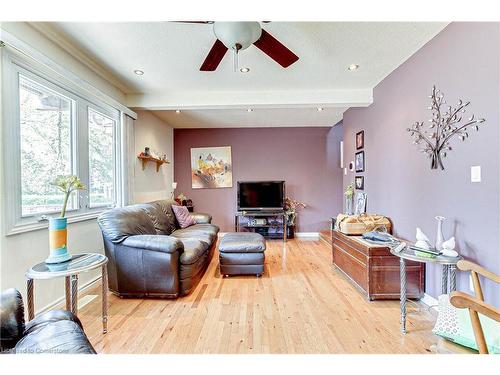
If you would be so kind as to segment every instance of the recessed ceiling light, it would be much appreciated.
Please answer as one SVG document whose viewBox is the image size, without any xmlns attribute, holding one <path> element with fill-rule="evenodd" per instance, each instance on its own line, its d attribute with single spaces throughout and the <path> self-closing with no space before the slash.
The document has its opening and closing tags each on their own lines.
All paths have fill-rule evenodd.
<svg viewBox="0 0 500 375">
<path fill-rule="evenodd" d="M 325 109 L 321 107 L 318 107 L 317 110 L 319 112 L 323 111 Z"/>
<path fill-rule="evenodd" d="M 181 111 L 179 110 L 175 110 L 175 111 L 178 115 Z"/>
<path fill-rule="evenodd" d="M 351 64 L 348 68 L 349 71 L 354 71 L 358 69 L 359 67 L 359 65 L 357 64 Z"/>
<path fill-rule="evenodd" d="M 137 75 L 144 75 L 144 71 L 140 70 L 134 70 L 134 73 Z"/>
<path fill-rule="evenodd" d="M 248 107 L 247 112 L 253 112 L 253 109 L 249 108 Z"/>
<path fill-rule="evenodd" d="M 247 73 L 251 70 L 247 67 L 242 67 L 244 68 L 240 68 L 240 72 L 243 73 Z"/>
</svg>

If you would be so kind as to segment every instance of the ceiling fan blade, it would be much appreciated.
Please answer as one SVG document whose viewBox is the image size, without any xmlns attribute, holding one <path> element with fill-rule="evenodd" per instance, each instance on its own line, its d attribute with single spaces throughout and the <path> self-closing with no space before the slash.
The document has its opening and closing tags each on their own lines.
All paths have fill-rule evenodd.
<svg viewBox="0 0 500 375">
<path fill-rule="evenodd" d="M 201 67 L 200 66 L 200 71 L 215 71 L 217 67 L 223 58 L 225 54 L 228 49 L 221 41 L 217 39 L 206 58 Z"/>
<path fill-rule="evenodd" d="M 281 43 L 270 34 L 263 29 L 262 28 L 262 33 L 260 38 L 253 44 L 257 47 L 278 63 L 283 67 L 286 68 L 295 62 L 300 58 Z"/>
</svg>

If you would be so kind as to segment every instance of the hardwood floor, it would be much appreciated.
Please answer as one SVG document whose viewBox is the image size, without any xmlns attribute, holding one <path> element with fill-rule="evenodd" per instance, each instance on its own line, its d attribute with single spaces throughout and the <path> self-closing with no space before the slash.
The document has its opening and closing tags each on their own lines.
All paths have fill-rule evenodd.
<svg viewBox="0 0 500 375">
<path fill-rule="evenodd" d="M 95 298 L 80 310 L 79 316 L 92 343 L 98 352 L 103 353 L 373 353 L 426 353 L 439 340 L 430 332 L 435 319 L 423 304 L 410 304 L 406 336 L 399 332 L 399 301 L 368 301 L 331 263 L 331 251 L 325 241 L 294 240 L 287 241 L 285 248 L 281 241 L 267 241 L 266 270 L 262 278 L 247 276 L 223 278 L 218 273 L 218 257 L 216 253 L 205 275 L 193 293 L 178 300 L 122 299 L 110 294 L 108 333 L 102 335 L 100 298 Z M 97 286 L 84 294 L 98 294 L 101 289 Z"/>
</svg>

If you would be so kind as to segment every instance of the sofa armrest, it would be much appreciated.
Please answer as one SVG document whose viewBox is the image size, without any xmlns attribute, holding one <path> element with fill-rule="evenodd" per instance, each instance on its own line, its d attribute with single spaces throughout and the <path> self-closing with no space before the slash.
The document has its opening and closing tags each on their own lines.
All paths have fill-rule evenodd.
<svg viewBox="0 0 500 375">
<path fill-rule="evenodd" d="M 197 224 L 210 224 L 212 219 L 212 216 L 208 214 L 204 213 L 191 213 L 191 215 Z"/>
<path fill-rule="evenodd" d="M 172 254 L 176 252 L 182 253 L 184 249 L 183 243 L 179 240 L 173 237 L 168 236 L 164 235 L 135 235 L 126 238 L 121 245 L 125 246 L 130 247 L 152 251 L 167 253 Z"/>
<path fill-rule="evenodd" d="M 79 327 L 83 329 L 82 324 L 78 317 L 69 311 L 61 310 L 51 310 L 38 315 L 33 319 L 26 324 L 24 334 L 28 335 L 46 326 L 59 321 L 64 320 L 72 321 L 76 323 Z"/>
<path fill-rule="evenodd" d="M 1 292 L 0 299 L 0 351 L 4 351 L 8 349 L 13 348 L 22 337 L 24 333 L 24 311 L 22 297 L 19 291 L 12 288 Z"/>
</svg>

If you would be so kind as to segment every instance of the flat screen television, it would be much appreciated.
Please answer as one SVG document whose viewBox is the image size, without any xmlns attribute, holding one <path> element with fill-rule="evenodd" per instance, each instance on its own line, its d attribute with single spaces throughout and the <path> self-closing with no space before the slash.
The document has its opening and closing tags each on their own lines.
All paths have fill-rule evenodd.
<svg viewBox="0 0 500 375">
<path fill-rule="evenodd" d="M 258 210 L 262 211 L 267 210 L 283 210 L 285 201 L 285 181 L 258 181 L 250 182 L 238 181 L 237 186 L 238 200 L 237 198 L 238 210 L 243 211 Z"/>
</svg>

